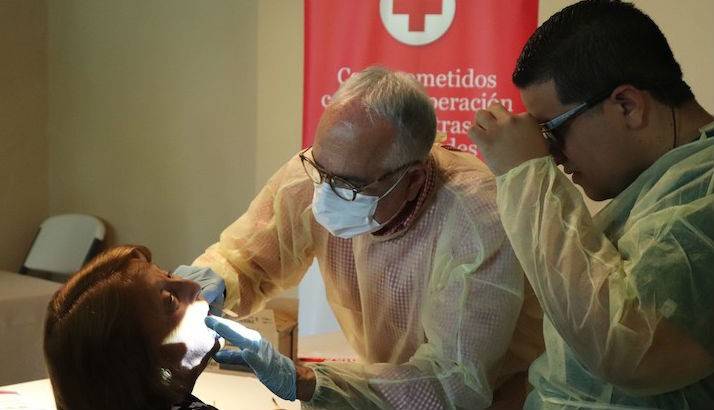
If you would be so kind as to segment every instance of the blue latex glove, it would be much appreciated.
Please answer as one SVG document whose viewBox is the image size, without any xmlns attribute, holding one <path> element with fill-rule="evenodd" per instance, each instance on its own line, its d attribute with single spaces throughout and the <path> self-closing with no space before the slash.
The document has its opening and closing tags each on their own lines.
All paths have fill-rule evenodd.
<svg viewBox="0 0 714 410">
<path fill-rule="evenodd" d="M 223 279 L 218 273 L 207 267 L 199 267 L 181 265 L 172 273 L 185 279 L 193 281 L 199 284 L 201 288 L 201 294 L 204 300 L 209 303 L 211 314 L 221 315 L 225 298 L 225 283 Z"/>
<path fill-rule="evenodd" d="M 258 332 L 233 321 L 214 316 L 209 316 L 204 320 L 207 326 L 242 350 L 224 350 L 217 352 L 214 357 L 219 363 L 234 364 L 248 364 L 262 383 L 272 392 L 283 399 L 294 401 L 296 397 L 296 371 L 294 363 L 290 359 L 276 351 L 270 343 L 262 338 Z"/>
</svg>

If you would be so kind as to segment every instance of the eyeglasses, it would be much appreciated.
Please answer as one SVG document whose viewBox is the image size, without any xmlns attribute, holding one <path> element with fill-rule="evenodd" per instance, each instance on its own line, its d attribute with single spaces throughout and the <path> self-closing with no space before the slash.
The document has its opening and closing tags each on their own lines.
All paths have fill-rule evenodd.
<svg viewBox="0 0 714 410">
<path fill-rule="evenodd" d="M 299 157 L 306 173 L 313 183 L 318 185 L 323 182 L 327 182 L 335 194 L 342 199 L 348 201 L 354 201 L 358 194 L 395 175 L 400 171 L 403 171 L 396 183 L 386 191 L 388 194 L 401 179 L 406 172 L 409 166 L 413 165 L 413 162 L 401 166 L 394 170 L 387 173 L 373 181 L 366 184 L 359 185 L 351 182 L 344 178 L 332 174 L 325 170 L 312 159 L 308 158 L 306 154 L 312 147 L 308 147 L 299 153 Z"/>
<path fill-rule="evenodd" d="M 582 113 L 602 102 L 609 97 L 612 91 L 605 93 L 599 94 L 583 103 L 565 112 L 546 122 L 538 124 L 545 139 L 554 147 L 562 147 L 562 138 L 560 138 L 554 133 L 558 128 L 563 126 L 567 122 L 573 119 Z"/>
</svg>

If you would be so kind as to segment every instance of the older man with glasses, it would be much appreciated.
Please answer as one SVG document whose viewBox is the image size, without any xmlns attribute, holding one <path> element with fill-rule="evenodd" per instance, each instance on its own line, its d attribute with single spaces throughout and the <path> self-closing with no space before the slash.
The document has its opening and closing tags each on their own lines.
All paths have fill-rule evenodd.
<svg viewBox="0 0 714 410">
<path fill-rule="evenodd" d="M 565 8 L 541 25 L 525 45 L 512 76 L 529 113 L 514 115 L 497 105 L 476 113 L 476 125 L 470 133 L 497 177 L 499 211 L 511 242 L 544 311 L 545 354 L 531 365 L 529 380 L 534 387 L 525 409 L 714 409 L 714 157 L 714 117 L 697 102 L 658 25 L 632 4 L 616 0 L 587 0 Z M 613 199 L 602 211 L 592 217 L 575 186 L 555 166 L 560 164 L 593 200 Z"/>
<path fill-rule="evenodd" d="M 225 306 L 245 316 L 260 309 L 266 300 L 298 284 L 314 257 L 318 260 L 330 305 L 347 339 L 362 360 L 358 363 L 293 364 L 254 334 L 221 318 L 208 319 L 209 326 L 246 350 L 241 353 L 218 353 L 218 361 L 246 361 L 268 388 L 285 399 L 302 399 L 307 407 L 336 408 L 399 408 L 403 409 L 484 408 L 495 402 L 520 405 L 525 397 L 524 369 L 542 350 L 540 313 L 531 292 L 524 288 L 524 278 L 497 216 L 495 180 L 484 164 L 474 156 L 435 145 L 436 117 L 430 99 L 412 76 L 372 67 L 347 80 L 333 97 L 319 123 L 314 145 L 289 160 L 272 178 L 243 215 L 222 233 L 221 238 L 193 263 L 205 268 L 193 277 L 215 289 L 216 271 L 227 287 Z"/>
</svg>

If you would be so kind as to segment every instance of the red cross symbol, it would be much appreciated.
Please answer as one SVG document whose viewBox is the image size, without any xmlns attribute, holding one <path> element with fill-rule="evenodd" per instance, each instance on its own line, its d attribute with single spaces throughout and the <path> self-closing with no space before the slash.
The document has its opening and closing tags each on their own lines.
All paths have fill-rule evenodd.
<svg viewBox="0 0 714 410">
<path fill-rule="evenodd" d="M 442 14 L 442 0 L 393 0 L 393 14 L 407 14 L 409 23 L 409 31 L 423 32 L 425 29 L 425 16 L 428 14 Z"/>
</svg>

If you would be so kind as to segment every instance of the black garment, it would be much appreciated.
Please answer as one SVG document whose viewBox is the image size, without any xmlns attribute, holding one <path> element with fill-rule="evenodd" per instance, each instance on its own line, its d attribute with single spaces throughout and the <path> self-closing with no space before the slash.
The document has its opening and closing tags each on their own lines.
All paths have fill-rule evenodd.
<svg viewBox="0 0 714 410">
<path fill-rule="evenodd" d="M 190 395 L 180 404 L 172 406 L 172 410 L 193 410 L 197 409 L 204 410 L 219 410 L 215 407 L 204 403 L 201 400 L 192 395 Z"/>
</svg>

